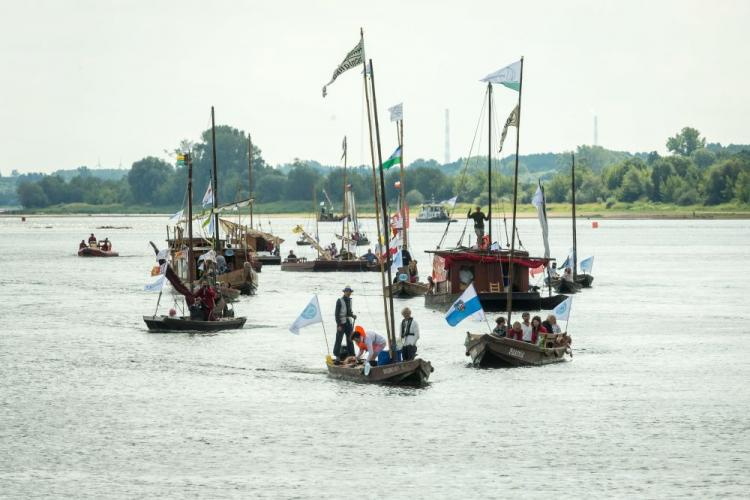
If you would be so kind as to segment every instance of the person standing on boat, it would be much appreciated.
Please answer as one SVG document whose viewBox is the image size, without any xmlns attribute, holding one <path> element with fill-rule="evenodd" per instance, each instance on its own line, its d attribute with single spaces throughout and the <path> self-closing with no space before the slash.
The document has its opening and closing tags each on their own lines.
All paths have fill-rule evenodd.
<svg viewBox="0 0 750 500">
<path fill-rule="evenodd" d="M 410 283 L 417 283 L 419 280 L 417 265 L 417 261 L 412 259 L 407 267 L 408 279 Z"/>
<path fill-rule="evenodd" d="M 343 296 L 338 299 L 336 305 L 335 314 L 337 329 L 333 353 L 339 362 L 347 357 L 355 355 L 351 337 L 353 330 L 353 324 L 357 317 L 353 312 L 351 297 L 353 290 L 350 286 L 346 286 L 343 290 Z M 342 354 L 341 345 L 344 338 L 346 339 L 346 345 L 345 350 Z"/>
<path fill-rule="evenodd" d="M 352 335 L 352 341 L 356 343 L 359 348 L 358 358 L 361 358 L 365 351 L 368 353 L 367 360 L 371 365 L 377 365 L 377 358 L 379 353 L 386 349 L 387 342 L 383 336 L 372 330 L 365 332 L 364 328 L 358 325 Z"/>
<path fill-rule="evenodd" d="M 98 246 L 97 245 L 97 240 L 93 233 L 91 233 L 89 238 L 88 239 L 89 246 L 94 247 Z"/>
<path fill-rule="evenodd" d="M 470 209 L 467 217 L 474 220 L 474 227 L 475 233 L 477 237 L 477 246 L 479 247 L 483 244 L 484 232 L 484 222 L 489 220 L 487 216 L 482 212 L 480 206 L 476 206 L 476 210 L 472 213 Z"/>
<path fill-rule="evenodd" d="M 417 350 L 417 346 L 416 344 L 419 338 L 419 327 L 417 322 L 413 319 L 410 308 L 406 307 L 401 312 L 403 318 L 401 325 L 401 338 L 403 345 L 402 350 L 404 362 L 405 361 L 413 360 L 416 356 Z"/>
</svg>

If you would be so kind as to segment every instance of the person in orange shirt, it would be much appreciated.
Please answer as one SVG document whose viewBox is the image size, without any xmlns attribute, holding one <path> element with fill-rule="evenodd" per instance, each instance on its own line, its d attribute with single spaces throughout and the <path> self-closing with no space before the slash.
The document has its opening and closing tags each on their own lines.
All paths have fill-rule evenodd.
<svg viewBox="0 0 750 500">
<path fill-rule="evenodd" d="M 358 359 L 362 357 L 365 352 L 367 352 L 367 361 L 372 365 L 377 365 L 377 357 L 380 352 L 386 348 L 387 340 L 377 332 L 371 331 L 366 332 L 362 326 L 358 325 L 352 335 L 352 341 L 359 347 Z"/>
</svg>

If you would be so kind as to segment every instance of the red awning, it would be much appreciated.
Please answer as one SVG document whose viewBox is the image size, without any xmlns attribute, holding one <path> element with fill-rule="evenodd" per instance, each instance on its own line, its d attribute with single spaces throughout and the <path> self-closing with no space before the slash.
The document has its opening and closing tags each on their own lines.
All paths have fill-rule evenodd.
<svg viewBox="0 0 750 500">
<path fill-rule="evenodd" d="M 510 257 L 507 253 L 494 255 L 476 252 L 434 252 L 438 255 L 445 259 L 445 264 L 446 268 L 450 266 L 454 263 L 467 262 L 467 261 L 491 264 L 492 263 L 510 263 Z M 532 257 L 514 257 L 513 261 L 514 265 L 519 265 L 528 268 L 535 268 L 541 266 L 545 266 L 551 259 Z"/>
</svg>

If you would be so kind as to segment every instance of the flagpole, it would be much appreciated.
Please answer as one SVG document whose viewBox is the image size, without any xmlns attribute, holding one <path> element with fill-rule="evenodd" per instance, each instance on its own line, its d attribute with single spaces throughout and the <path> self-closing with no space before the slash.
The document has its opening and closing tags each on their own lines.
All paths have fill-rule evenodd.
<svg viewBox="0 0 750 500">
<path fill-rule="evenodd" d="M 368 127 L 372 169 L 372 181 L 375 206 L 375 214 L 378 242 L 382 250 L 383 239 L 381 229 L 380 214 L 380 210 L 378 198 L 378 187 L 376 175 L 375 153 L 373 147 L 372 115 L 370 107 L 369 92 L 367 82 L 367 65 L 363 49 L 363 57 L 362 61 L 363 67 L 363 75 L 368 121 Z M 385 260 L 379 256 L 381 281 L 383 290 L 383 300 L 384 310 L 387 311 L 388 303 L 385 294 L 386 287 L 390 287 L 390 280 L 386 284 L 384 267 L 390 254 L 387 243 L 385 246 Z M 363 48 L 364 50 L 363 29 L 360 30 Z M 386 222 L 383 222 L 383 229 L 387 231 Z M 386 327 L 388 332 L 388 323 L 386 320 Z"/>
<path fill-rule="evenodd" d="M 343 163 L 344 161 L 343 170 L 343 213 L 344 217 L 342 227 L 342 248 L 345 243 L 346 245 L 347 254 L 350 253 L 350 243 L 348 239 L 350 233 L 349 224 L 349 212 L 352 207 L 347 207 L 348 203 L 347 194 L 347 149 L 344 147 Z M 344 141 L 346 141 L 346 137 L 345 135 Z"/>
<path fill-rule="evenodd" d="M 407 222 L 405 218 L 406 214 L 405 206 L 406 202 L 405 197 L 405 181 L 403 155 L 403 117 L 396 123 L 397 133 L 397 138 L 400 150 L 400 190 L 401 208 L 402 240 L 402 248 L 408 248 L 407 229 Z"/>
<path fill-rule="evenodd" d="M 488 205 L 489 203 L 488 212 L 489 236 L 490 246 L 492 242 L 492 172 L 491 168 L 492 146 L 492 83 L 488 81 Z M 482 242 L 477 241 L 477 246 L 481 247 Z"/>
<path fill-rule="evenodd" d="M 379 167 L 381 206 L 384 224 L 388 220 L 384 178 L 379 130 L 379 122 L 378 118 L 373 65 L 370 58 L 370 77 L 373 101 L 373 111 L 375 122 L 376 141 L 377 145 Z M 389 292 L 388 297 L 389 308 L 386 308 L 386 323 L 389 335 L 389 340 L 392 360 L 396 361 L 395 321 L 393 307 L 393 296 Z M 384 246 L 389 250 L 389 231 L 384 226 Z M 387 265 L 387 271 L 388 285 L 392 284 L 391 266 Z M 387 254 L 390 261 L 390 250 Z"/>
<path fill-rule="evenodd" d="M 253 188 L 252 184 L 253 180 L 252 173 L 252 152 L 253 150 L 251 137 L 248 132 L 248 156 L 249 190 L 249 198 L 251 199 L 250 206 L 250 228 L 253 229 L 253 211 L 254 205 L 253 192 Z M 246 260 L 247 258 L 247 252 L 246 254 Z"/>
<path fill-rule="evenodd" d="M 576 201 L 575 196 L 576 192 L 575 183 L 575 157 L 574 153 L 571 153 L 572 163 L 571 171 L 572 209 L 572 224 L 573 246 L 573 269 L 572 271 L 574 284 L 577 277 L 577 247 L 576 224 Z"/>
<path fill-rule="evenodd" d="M 213 185 L 212 185 L 214 220 L 215 227 L 214 228 L 214 249 L 218 255 L 219 247 L 219 219 L 217 207 L 218 205 L 218 194 L 217 171 L 217 163 L 215 129 L 215 117 L 214 108 L 212 105 L 211 110 L 211 125 L 212 147 L 212 155 Z"/>
<path fill-rule="evenodd" d="M 521 56 L 520 65 L 520 71 L 519 86 L 517 126 L 516 149 L 514 172 L 513 207 L 513 212 L 511 238 L 511 246 L 509 258 L 509 284 L 507 292 L 507 312 L 508 318 L 507 322 L 509 326 L 511 322 L 512 301 L 513 281 L 514 276 L 513 273 L 515 252 L 517 205 L 518 178 L 519 160 L 520 126 L 521 120 L 521 104 L 523 76 L 523 66 L 524 58 Z"/>
<path fill-rule="evenodd" d="M 192 180 L 193 170 L 192 157 L 190 152 L 185 153 L 188 169 L 188 216 L 187 220 L 188 238 L 187 258 L 188 276 L 188 281 L 191 285 L 194 280 L 195 273 L 193 255 L 193 247 L 192 249 L 193 242 L 192 221 L 193 217 L 192 202 L 193 195 L 192 188 Z"/>
</svg>

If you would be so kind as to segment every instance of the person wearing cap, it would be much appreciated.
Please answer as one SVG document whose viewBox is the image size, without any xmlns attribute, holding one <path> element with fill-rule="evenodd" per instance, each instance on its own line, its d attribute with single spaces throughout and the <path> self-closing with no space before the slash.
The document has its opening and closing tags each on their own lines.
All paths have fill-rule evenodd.
<svg viewBox="0 0 750 500">
<path fill-rule="evenodd" d="M 350 356 L 354 356 L 354 349 L 351 339 L 354 321 L 357 317 L 353 312 L 351 298 L 353 290 L 350 286 L 346 286 L 343 290 L 343 296 L 338 299 L 336 303 L 335 316 L 337 328 L 336 337 L 333 350 L 333 354 L 340 361 Z M 346 347 L 344 352 L 341 351 L 341 345 L 344 338 L 346 339 Z"/>
<path fill-rule="evenodd" d="M 372 365 L 377 365 L 377 355 L 386 348 L 386 340 L 383 336 L 372 330 L 366 332 L 362 326 L 358 325 L 352 335 L 352 341 L 357 344 L 359 351 L 357 358 L 359 359 L 363 357 L 364 352 L 367 352 L 367 361 Z"/>
<path fill-rule="evenodd" d="M 404 361 L 415 359 L 417 351 L 417 346 L 416 344 L 419 338 L 419 327 L 417 323 L 412 317 L 410 308 L 406 307 L 401 312 L 403 318 L 401 325 L 400 336 L 403 343 L 402 352 Z"/>
</svg>

